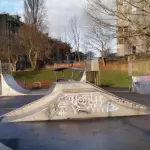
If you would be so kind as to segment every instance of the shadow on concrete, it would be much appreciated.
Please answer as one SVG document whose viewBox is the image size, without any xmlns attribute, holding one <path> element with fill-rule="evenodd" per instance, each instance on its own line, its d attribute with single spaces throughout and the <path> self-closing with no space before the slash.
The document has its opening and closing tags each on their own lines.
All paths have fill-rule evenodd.
<svg viewBox="0 0 150 150">
<path fill-rule="evenodd" d="M 140 131 L 146 135 L 146 136 L 150 137 L 150 130 L 146 129 L 143 128 L 138 126 L 138 125 L 131 123 L 127 118 L 120 121 L 122 122 L 122 123 L 134 128 Z"/>
<path fill-rule="evenodd" d="M 19 140 L 17 139 L 0 139 L 0 142 L 10 148 L 14 150 L 18 150 L 19 142 Z"/>
</svg>

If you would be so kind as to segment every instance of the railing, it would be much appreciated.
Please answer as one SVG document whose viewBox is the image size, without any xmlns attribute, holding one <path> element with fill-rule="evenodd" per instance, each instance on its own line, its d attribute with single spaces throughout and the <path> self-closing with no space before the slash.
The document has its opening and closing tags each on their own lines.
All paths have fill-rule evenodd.
<svg viewBox="0 0 150 150">
<path fill-rule="evenodd" d="M 12 64 L 10 63 L 1 63 L 1 60 L 0 63 L 0 73 L 3 74 L 12 74 L 13 68 Z"/>
</svg>

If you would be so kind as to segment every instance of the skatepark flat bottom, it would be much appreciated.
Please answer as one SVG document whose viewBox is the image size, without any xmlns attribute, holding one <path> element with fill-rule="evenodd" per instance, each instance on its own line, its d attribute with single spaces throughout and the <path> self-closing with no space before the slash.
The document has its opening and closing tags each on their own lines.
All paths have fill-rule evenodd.
<svg viewBox="0 0 150 150">
<path fill-rule="evenodd" d="M 146 94 L 148 95 L 143 95 L 131 92 L 129 92 L 129 90 L 125 88 L 106 88 L 104 89 L 116 95 L 117 96 L 130 100 L 134 102 L 136 102 L 146 106 L 150 107 L 150 95 Z"/>
<path fill-rule="evenodd" d="M 51 150 L 49 149 L 56 150 L 142 150 L 149 150 L 150 144 L 150 116 L 140 116 L 142 117 L 136 116 L 138 117 L 113 118 L 109 119 L 102 119 L 78 121 L 52 122 L 51 121 L 47 122 L 13 123 L 4 124 L 0 124 L 0 142 L 1 142 L 14 150 Z M 0 99 L 0 113 L 3 114 L 3 111 L 8 111 L 4 109 L 6 108 L 11 109 L 12 107 L 16 108 L 40 98 L 39 96 L 29 96 L 28 98 L 25 96 L 21 96 L 13 98 L 6 98 Z M 146 95 L 133 94 L 129 93 L 112 91 L 116 94 L 122 97 L 139 102 L 139 103 L 144 101 L 144 104 L 150 106 L 150 102 L 149 98 L 150 96 Z"/>
<path fill-rule="evenodd" d="M 27 96 L 23 96 L 9 97 L 0 97 L 0 115 L 2 115 L 6 113 L 16 109 L 23 106 L 36 100 L 44 96 L 42 95 L 25 95 Z"/>
</svg>

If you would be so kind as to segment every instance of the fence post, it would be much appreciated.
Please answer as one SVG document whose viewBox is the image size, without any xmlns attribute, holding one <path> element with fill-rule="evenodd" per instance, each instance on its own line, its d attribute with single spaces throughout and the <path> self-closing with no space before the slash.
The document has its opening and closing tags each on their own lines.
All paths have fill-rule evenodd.
<svg viewBox="0 0 150 150">
<path fill-rule="evenodd" d="M 26 80 L 24 80 L 24 86 L 26 89 Z"/>
</svg>

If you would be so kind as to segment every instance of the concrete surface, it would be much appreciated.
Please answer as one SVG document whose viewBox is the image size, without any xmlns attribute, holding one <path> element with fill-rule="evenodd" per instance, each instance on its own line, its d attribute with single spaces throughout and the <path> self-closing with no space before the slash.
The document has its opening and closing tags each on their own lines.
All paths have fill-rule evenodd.
<svg viewBox="0 0 150 150">
<path fill-rule="evenodd" d="M 0 145 L 0 150 L 13 150 L 3 144 L 1 142 Z"/>
<path fill-rule="evenodd" d="M 133 76 L 132 79 L 132 91 L 140 94 L 150 94 L 150 76 Z"/>
<path fill-rule="evenodd" d="M 58 120 L 79 119 L 87 119 L 103 117 L 109 117 L 128 116 L 149 115 L 150 113 L 150 109 L 147 107 L 138 103 L 123 99 L 116 96 L 100 88 L 98 88 L 92 85 L 87 83 L 75 82 L 60 82 L 58 83 L 54 83 L 49 91 L 47 95 L 36 101 L 22 107 L 2 116 L 1 115 L 2 121 L 0 121 L 4 123 L 13 122 L 38 121 Z"/>
<path fill-rule="evenodd" d="M 146 106 L 150 107 L 150 93 L 149 95 L 147 94 L 148 95 L 143 95 L 131 92 L 132 91 L 128 91 L 130 90 L 126 88 L 113 88 L 109 87 L 104 89 L 116 95 L 117 96 L 127 99 L 131 100 L 131 101 L 139 103 Z"/>
<path fill-rule="evenodd" d="M 42 97 L 44 96 L 40 95 L 27 95 L 29 96 L 24 96 L 8 97 L 0 97 L 0 115 L 2 115 L 16 109 L 21 107 L 36 100 L 41 98 Z"/>
<path fill-rule="evenodd" d="M 84 71 L 81 75 L 80 79 L 78 80 L 81 82 L 86 82 L 86 71 Z"/>
<path fill-rule="evenodd" d="M 114 118 L 108 119 L 102 119 L 77 121 L 57 122 L 44 122 L 24 123 L 20 123 L 0 124 L 0 142 L 1 142 L 14 150 L 48 150 L 52 149 L 53 150 L 150 150 L 150 116 L 139 116 L 137 117 Z M 28 99 L 22 97 L 8 98 L 0 98 L 0 113 L 6 105 L 10 110 L 12 108 L 12 104 L 14 104 L 13 107 L 19 107 L 24 104 L 34 100 L 40 96 L 34 97 L 36 96 L 29 96 Z M 114 93 L 122 97 L 131 99 L 137 102 L 142 102 L 150 106 L 150 95 L 143 95 L 127 93 L 119 91 L 119 89 L 115 90 L 113 89 Z"/>
</svg>

